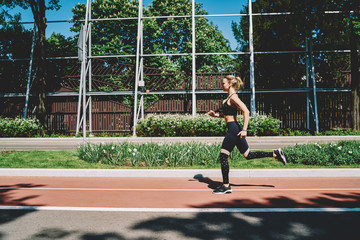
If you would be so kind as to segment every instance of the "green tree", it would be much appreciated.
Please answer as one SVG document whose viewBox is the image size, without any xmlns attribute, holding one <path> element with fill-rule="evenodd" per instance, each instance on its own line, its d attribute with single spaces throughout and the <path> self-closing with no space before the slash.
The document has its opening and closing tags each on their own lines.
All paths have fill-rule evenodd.
<svg viewBox="0 0 360 240">
<path fill-rule="evenodd" d="M 31 8 L 37 29 L 38 35 L 36 57 L 38 61 L 38 69 L 35 81 L 35 89 L 37 93 L 37 109 L 36 113 L 37 117 L 46 131 L 47 127 L 46 106 L 46 88 L 47 78 L 45 68 L 46 70 L 46 40 L 45 33 L 47 25 L 46 22 L 46 10 L 58 10 L 60 7 L 59 0 L 48 0 L 47 3 L 43 0 L 2 0 L 0 3 L 1 7 L 6 7 L 11 9 L 18 6 L 24 9 Z"/>
<path fill-rule="evenodd" d="M 144 54 L 179 53 L 191 53 L 192 49 L 192 25 L 191 18 L 158 18 L 156 19 L 145 19 L 143 28 L 144 36 Z M 93 21 L 92 26 L 93 55 L 98 55 L 121 54 L 135 54 L 136 50 L 137 24 L 137 19 L 132 20 L 104 21 Z M 196 38 L 197 36 L 196 49 L 197 52 L 227 52 L 231 51 L 229 41 L 225 39 L 216 26 L 206 18 L 197 18 L 196 25 Z M 191 56 L 162 56 L 158 57 L 144 57 L 144 66 L 163 70 L 164 73 L 169 72 L 175 72 L 182 73 L 181 77 L 177 76 L 173 73 L 174 82 L 178 84 L 186 82 L 188 86 L 191 78 L 192 60 Z M 138 13 L 138 1 L 118 0 L 97 0 L 92 3 L 92 18 L 96 19 L 111 18 L 124 18 L 137 17 Z M 191 1 L 187 0 L 154 0 L 149 7 L 144 9 L 144 16 L 161 16 L 184 15 L 191 15 Z M 212 56 L 199 57 L 197 61 L 197 70 L 208 69 L 209 67 L 220 66 L 216 71 L 233 68 L 233 63 L 229 63 L 232 59 L 227 55 L 210 55 Z M 80 20 L 84 18 L 85 12 L 85 4 L 77 4 L 73 10 L 75 20 Z M 107 60 L 107 63 L 121 62 L 134 64 L 134 58 L 123 58 L 119 59 Z M 196 4 L 196 14 L 201 15 L 205 15 L 208 13 L 202 9 L 202 4 Z M 76 32 L 80 32 L 80 23 L 74 25 L 72 30 Z M 168 85 L 170 90 L 175 85 Z M 168 80 L 169 76 L 164 76 Z M 134 87 L 129 84 L 129 88 Z"/>
<path fill-rule="evenodd" d="M 345 0 L 329 0 L 323 1 L 309 0 L 305 1 L 287 0 L 257 0 L 253 5 L 253 12 L 292 12 L 294 15 L 278 16 L 253 16 L 255 51 L 270 51 L 305 50 L 305 37 L 311 38 L 314 50 L 338 50 L 352 49 L 353 55 L 352 59 L 353 69 L 358 69 L 358 64 L 354 64 L 358 58 L 356 53 L 360 46 L 359 41 L 355 34 L 360 34 L 359 27 L 359 1 Z M 257 88 L 301 87 L 305 87 L 305 56 L 301 54 L 297 56 L 293 54 L 283 54 L 273 55 L 255 55 L 255 76 Z M 350 56 L 346 54 L 326 53 L 328 52 L 318 53 L 314 52 L 317 87 L 351 87 L 344 84 L 344 75 L 340 72 L 344 67 L 348 67 L 350 63 Z M 232 22 L 234 35 L 243 50 L 248 51 L 249 33 L 249 18 L 243 18 L 239 23 Z M 359 91 L 359 77 L 352 77 L 352 84 L 353 94 Z M 358 97 L 353 95 L 353 113 L 358 116 L 359 102 Z M 341 11 L 343 14 L 325 14 L 325 11 Z M 247 62 L 243 62 L 244 68 L 248 69 Z M 246 6 L 242 13 L 249 12 Z M 358 118 L 353 120 L 354 123 L 359 122 Z M 352 18 L 350 12 L 355 11 Z"/>
<path fill-rule="evenodd" d="M 255 51 L 305 51 L 305 40 L 306 36 L 311 37 L 314 51 L 319 50 L 340 49 L 349 49 L 350 35 L 346 24 L 347 18 L 340 14 L 325 14 L 324 11 L 339 10 L 344 10 L 344 1 L 320 1 L 310 0 L 306 1 L 286 0 L 257 0 L 253 5 L 253 12 L 291 12 L 295 14 L 291 15 L 279 16 L 253 16 L 254 46 Z M 306 87 L 304 78 L 305 72 L 305 56 L 302 54 L 271 54 L 267 55 L 255 55 L 255 71 L 256 87 L 261 88 L 302 87 Z M 349 56 L 345 54 L 322 53 L 320 54 L 314 54 L 315 62 L 315 67 L 317 74 L 317 83 L 319 87 L 339 87 L 343 85 L 344 76 L 339 74 L 339 70 L 344 67 L 344 63 L 349 62 Z M 248 19 L 244 17 L 239 23 L 232 22 L 233 31 L 236 39 L 243 50 L 247 51 L 249 38 Z M 247 6 L 241 13 L 248 13 Z M 247 63 L 244 63 L 245 69 L 249 69 Z"/>
<path fill-rule="evenodd" d="M 360 39 L 360 5 L 359 1 L 354 1 L 349 4 L 349 9 L 353 11 L 353 13 L 350 13 L 350 18 L 349 22 L 350 30 L 351 59 L 351 80 L 352 102 L 351 108 L 352 112 L 352 120 L 353 128 L 360 131 L 360 87 L 359 56 L 358 51 L 360 44 L 359 45 Z"/>
<path fill-rule="evenodd" d="M 46 75 L 51 77 L 51 81 L 47 81 L 46 91 L 50 92 L 57 91 L 62 85 L 64 81 L 64 78 L 70 75 L 74 65 L 80 65 L 77 60 L 70 59 L 56 60 L 49 59 L 47 62 Z M 54 57 L 62 57 L 77 56 L 77 42 L 71 37 L 66 37 L 58 33 L 54 33 L 47 39 L 46 44 L 47 54 L 49 58 Z"/>
<path fill-rule="evenodd" d="M 136 54 L 138 0 L 97 0 L 92 3 L 92 19 L 117 18 L 135 18 L 134 20 L 96 21 L 92 22 L 92 55 Z M 192 18 L 161 18 L 143 19 L 144 54 L 187 53 L 192 53 Z M 153 90 L 191 89 L 192 55 L 185 56 L 168 56 L 144 57 L 145 76 L 144 77 L 146 88 Z M 231 52 L 229 41 L 225 39 L 216 26 L 205 17 L 196 19 L 196 52 Z M 191 15 L 192 7 L 190 0 L 154 0 L 143 12 L 144 16 L 162 16 Z M 233 59 L 226 55 L 212 55 L 208 56 L 197 56 L 196 61 L 197 71 L 206 70 L 215 72 L 233 70 L 235 66 Z M 134 90 L 134 77 L 135 67 L 123 68 L 122 75 L 105 77 L 102 82 L 112 81 L 123 90 Z M 135 65 L 135 58 L 107 58 L 102 64 L 102 68 L 115 68 L 123 64 Z M 75 20 L 84 19 L 86 9 L 84 4 L 77 4 L 73 10 Z M 163 96 L 156 95 L 145 96 L 145 108 Z M 202 4 L 195 4 L 196 15 L 207 15 L 206 11 L 202 8 Z M 80 32 L 80 22 L 71 29 L 76 32 Z M 189 96 L 184 95 L 184 105 L 189 106 Z M 122 100 L 132 105 L 133 98 Z M 108 84 L 106 90 L 111 90 L 111 84 Z M 132 81 L 128 81 L 130 76 Z"/>
<path fill-rule="evenodd" d="M 26 87 L 28 75 L 29 61 L 24 60 L 8 61 L 12 59 L 28 59 L 30 55 L 33 31 L 25 29 L 21 23 L 20 25 L 21 15 L 19 14 L 5 17 L 6 13 L 0 13 L 0 59 L 4 59 L 0 63 L 0 83 L 2 86 L 1 92 L 10 92 L 17 93 L 26 91 Z M 67 75 L 73 64 L 74 60 L 47 60 L 45 72 L 47 76 L 51 76 L 51 81 L 47 81 L 46 88 L 46 92 L 52 92 L 58 90 L 63 81 L 63 77 Z M 49 57 L 58 57 L 73 56 L 77 54 L 76 43 L 72 37 L 67 38 L 60 34 L 53 33 L 46 41 L 46 50 Z M 36 74 L 36 66 L 37 62 L 33 60 L 33 74 Z"/>
<path fill-rule="evenodd" d="M 9 16 L 5 18 L 6 13 L 2 12 L 0 15 L 0 59 L 5 60 L 0 62 L 0 85 L 2 86 L 0 91 L 4 93 L 9 92 L 25 92 L 26 86 L 26 76 L 28 69 L 28 61 L 5 61 L 11 59 L 21 59 L 28 58 L 30 53 L 31 45 L 31 40 L 32 36 L 31 32 L 25 29 L 19 22 L 21 19 L 20 13 L 14 16 Z"/>
</svg>

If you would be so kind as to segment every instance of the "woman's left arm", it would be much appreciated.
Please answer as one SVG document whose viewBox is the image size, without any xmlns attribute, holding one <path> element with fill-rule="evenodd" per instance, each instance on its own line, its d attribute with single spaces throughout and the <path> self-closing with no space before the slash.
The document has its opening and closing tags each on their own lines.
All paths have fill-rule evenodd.
<svg viewBox="0 0 360 240">
<path fill-rule="evenodd" d="M 241 135 L 241 137 L 246 137 L 247 133 L 247 129 L 249 121 L 250 113 L 246 105 L 241 101 L 237 95 L 234 95 L 230 100 L 232 104 L 233 104 L 242 112 L 244 117 L 243 129 L 239 134 L 238 132 L 238 136 Z"/>
</svg>

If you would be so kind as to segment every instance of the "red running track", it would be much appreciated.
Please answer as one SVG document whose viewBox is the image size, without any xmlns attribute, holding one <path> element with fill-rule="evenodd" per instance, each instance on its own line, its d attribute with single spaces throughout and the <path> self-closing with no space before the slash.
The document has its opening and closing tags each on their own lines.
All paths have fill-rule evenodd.
<svg viewBox="0 0 360 240">
<path fill-rule="evenodd" d="M 220 184 L 220 179 L 202 178 L 198 179 L 184 178 L 104 178 L 96 177 L 92 178 L 82 177 L 0 177 L 0 206 L 26 206 L 108 208 L 360 208 L 360 178 L 235 178 L 231 179 L 233 194 L 218 195 L 212 194 L 212 188 Z"/>
</svg>

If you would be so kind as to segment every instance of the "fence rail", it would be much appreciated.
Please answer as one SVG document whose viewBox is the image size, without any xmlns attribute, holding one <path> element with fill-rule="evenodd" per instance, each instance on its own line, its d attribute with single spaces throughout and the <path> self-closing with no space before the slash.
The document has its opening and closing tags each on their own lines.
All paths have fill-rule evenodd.
<svg viewBox="0 0 360 240">
<path fill-rule="evenodd" d="M 290 93 L 279 93 L 258 93 L 256 96 L 256 106 L 260 114 L 265 114 L 270 115 L 282 121 L 281 128 L 306 129 L 307 125 L 306 106 L 306 92 Z M 116 100 L 101 96 L 93 100 L 92 109 L 92 128 L 94 133 L 108 132 L 111 133 L 131 133 L 133 110 L 131 104 L 125 105 L 126 98 L 131 100 L 132 96 L 118 96 Z M 318 92 L 319 120 L 320 129 L 347 128 L 351 128 L 351 92 L 348 91 L 344 92 Z M 77 106 L 78 102 L 76 97 L 54 97 L 48 99 L 48 131 L 51 133 L 57 133 L 70 134 L 75 133 L 76 129 Z M 158 95 L 159 99 L 148 105 L 145 110 L 145 115 L 150 114 L 191 114 L 192 97 L 184 94 L 178 96 L 174 99 L 168 95 Z M 22 117 L 24 106 L 23 98 L 1 98 L 0 116 L 7 117 Z M 224 94 L 204 94 L 198 96 L 196 109 L 198 114 L 204 114 L 210 110 L 217 110 L 221 106 Z M 250 101 L 250 95 L 247 93 L 239 93 L 240 98 L 248 105 Z M 30 106 L 28 115 L 32 117 L 32 111 L 35 106 Z"/>
</svg>

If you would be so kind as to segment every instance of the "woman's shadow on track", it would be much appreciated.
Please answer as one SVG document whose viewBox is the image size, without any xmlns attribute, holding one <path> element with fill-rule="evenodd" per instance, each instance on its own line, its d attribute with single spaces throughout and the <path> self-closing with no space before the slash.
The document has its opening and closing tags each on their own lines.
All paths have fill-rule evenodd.
<svg viewBox="0 0 360 240">
<path fill-rule="evenodd" d="M 193 177 L 193 178 L 198 181 L 202 183 L 208 184 L 208 188 L 213 189 L 217 189 L 215 188 L 219 187 L 222 183 L 223 182 L 215 181 L 207 177 L 205 177 L 201 174 L 198 174 Z M 262 185 L 244 184 L 230 184 L 231 186 L 246 187 L 255 187 L 253 186 L 262 187 L 267 187 L 272 188 L 276 186 L 272 185 Z"/>
</svg>

